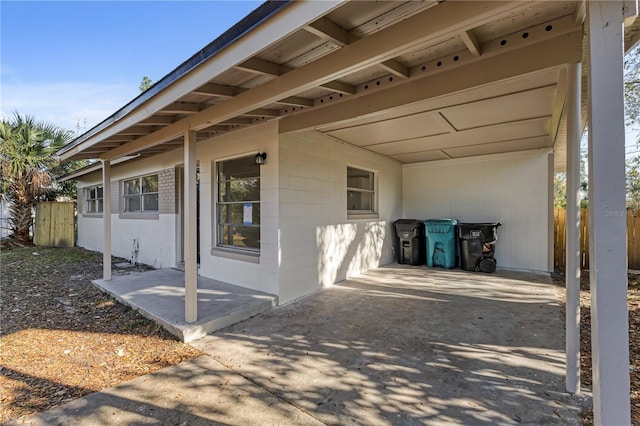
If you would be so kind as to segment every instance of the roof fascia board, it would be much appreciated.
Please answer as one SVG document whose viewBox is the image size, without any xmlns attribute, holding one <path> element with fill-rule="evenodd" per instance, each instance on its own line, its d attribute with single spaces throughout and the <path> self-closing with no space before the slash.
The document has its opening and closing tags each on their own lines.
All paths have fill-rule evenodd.
<svg viewBox="0 0 640 426">
<path fill-rule="evenodd" d="M 302 23 L 307 24 L 330 12 L 344 1 L 342 0 L 314 2 L 272 2 L 280 6 L 265 16 L 260 15 L 260 20 L 234 38 L 218 41 L 226 36 L 224 35 L 188 60 L 146 91 L 110 117 L 59 151 L 59 156 L 64 160 L 146 118 L 183 96 L 205 84 L 223 72 L 255 55 L 269 45 L 275 43 L 299 29 Z M 253 15 L 253 13 L 228 31 L 233 30 Z M 217 41 L 220 45 L 212 47 Z M 277 14 L 286 5 L 286 9 Z M 203 58 L 209 49 L 208 56 Z"/>
<path fill-rule="evenodd" d="M 493 55 L 482 56 L 475 61 L 412 81 L 334 104 L 288 116 L 282 118 L 280 124 L 280 133 L 286 133 L 311 129 L 331 123 L 345 122 L 368 115 L 380 113 L 403 105 L 421 101 L 489 84 L 542 70 L 565 65 L 572 62 L 579 62 L 581 58 L 582 32 L 580 27 L 572 31 L 519 49 Z"/>
<path fill-rule="evenodd" d="M 157 145 L 174 138 L 187 131 L 218 123 L 240 114 L 312 88 L 366 68 L 399 55 L 416 46 L 429 41 L 437 40 L 490 21 L 501 14 L 528 6 L 520 2 L 446 2 L 415 15 L 402 22 L 368 36 L 308 64 L 292 70 L 277 78 L 186 118 L 180 120 L 153 133 L 111 150 L 102 155 L 102 159 L 113 159 Z"/>
<path fill-rule="evenodd" d="M 97 171 L 102 170 L 102 162 L 98 160 L 98 162 L 91 164 L 66 174 L 60 176 L 56 179 L 60 182 L 71 180 L 75 180 L 80 177 L 93 173 Z M 139 158 L 139 156 L 129 156 L 127 157 L 122 157 L 116 160 L 111 163 L 112 166 L 123 163 L 127 161 Z"/>
</svg>

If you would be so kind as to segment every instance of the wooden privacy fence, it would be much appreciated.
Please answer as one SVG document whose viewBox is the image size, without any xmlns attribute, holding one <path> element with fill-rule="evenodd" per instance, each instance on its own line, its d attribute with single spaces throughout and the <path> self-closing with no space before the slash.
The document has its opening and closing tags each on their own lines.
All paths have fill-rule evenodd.
<svg viewBox="0 0 640 426">
<path fill-rule="evenodd" d="M 628 258 L 628 269 L 640 269 L 640 210 L 627 210 L 627 236 Z M 564 267 L 566 258 L 566 209 L 554 209 L 554 268 Z M 588 209 L 584 208 L 580 210 L 580 250 L 581 266 L 584 270 L 589 268 L 589 240 L 588 217 Z"/>
<path fill-rule="evenodd" d="M 75 219 L 74 214 L 75 210 L 75 206 L 73 202 L 38 202 L 36 206 L 34 233 L 33 241 L 35 245 L 40 246 L 63 247 L 75 247 Z"/>
</svg>

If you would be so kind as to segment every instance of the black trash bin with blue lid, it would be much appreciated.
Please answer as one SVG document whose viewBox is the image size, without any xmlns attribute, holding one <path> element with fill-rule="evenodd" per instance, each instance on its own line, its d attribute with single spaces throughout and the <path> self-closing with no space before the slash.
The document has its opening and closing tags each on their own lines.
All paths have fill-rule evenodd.
<svg viewBox="0 0 640 426">
<path fill-rule="evenodd" d="M 461 266 L 463 270 L 472 271 L 478 271 L 487 273 L 491 273 L 495 272 L 497 265 L 497 261 L 495 257 L 495 245 L 497 241 L 497 228 L 502 225 L 499 221 L 495 223 L 458 223 L 458 233 L 460 244 L 460 254 Z"/>
<path fill-rule="evenodd" d="M 408 219 L 399 219 L 394 222 L 394 226 L 396 237 L 396 242 L 395 246 L 397 255 L 397 260 L 399 264 L 419 265 L 424 264 L 425 241 L 424 236 L 424 224 L 422 220 Z"/>
<path fill-rule="evenodd" d="M 451 269 L 456 266 L 456 226 L 458 222 L 456 219 L 429 219 L 424 222 L 425 226 L 426 246 L 426 266 L 431 267 L 436 266 Z"/>
</svg>

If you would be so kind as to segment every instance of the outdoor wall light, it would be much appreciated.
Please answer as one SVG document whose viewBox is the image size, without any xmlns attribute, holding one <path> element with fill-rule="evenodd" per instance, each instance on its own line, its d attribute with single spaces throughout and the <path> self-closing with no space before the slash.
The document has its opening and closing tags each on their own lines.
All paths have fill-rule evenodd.
<svg viewBox="0 0 640 426">
<path fill-rule="evenodd" d="M 254 156 L 254 164 L 257 165 L 261 165 L 265 164 L 267 156 L 267 154 L 263 152 L 264 153 L 259 153 Z"/>
</svg>

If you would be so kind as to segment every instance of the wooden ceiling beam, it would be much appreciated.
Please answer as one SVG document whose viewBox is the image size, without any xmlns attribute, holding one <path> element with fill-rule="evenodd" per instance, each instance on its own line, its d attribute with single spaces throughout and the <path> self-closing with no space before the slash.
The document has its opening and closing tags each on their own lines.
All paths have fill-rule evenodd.
<svg viewBox="0 0 640 426">
<path fill-rule="evenodd" d="M 198 130 L 230 119 L 238 115 L 273 103 L 285 98 L 304 92 L 340 78 L 368 68 L 383 61 L 388 60 L 426 43 L 436 43 L 462 31 L 495 20 L 500 16 L 527 7 L 520 2 L 484 1 L 482 2 L 446 2 L 405 19 L 401 22 L 383 29 L 307 64 L 294 69 L 274 79 L 182 119 L 153 133 L 139 138 L 132 142 L 104 153 L 101 158 L 110 160 L 134 153 L 183 135 L 187 130 Z M 462 81 L 478 80 L 463 75 Z M 557 59 L 557 55 L 550 52 L 548 57 Z M 567 53 L 562 49 L 557 49 L 561 55 Z M 512 65 L 507 64 L 507 71 Z M 556 51 L 555 47 L 549 50 Z"/>
<path fill-rule="evenodd" d="M 224 121 L 219 124 L 224 125 L 231 126 L 240 125 L 249 125 L 253 124 L 253 120 L 251 118 L 235 117 Z"/>
<path fill-rule="evenodd" d="M 190 93 L 201 95 L 213 96 L 218 97 L 232 97 L 246 89 L 230 86 L 213 83 L 207 83 Z"/>
<path fill-rule="evenodd" d="M 341 47 L 348 45 L 358 40 L 360 38 L 345 30 L 326 17 L 323 17 L 318 20 L 304 27 L 305 30 L 317 36 L 333 43 Z M 394 59 L 389 59 L 378 64 L 378 66 L 398 77 L 405 78 L 409 78 L 409 71 L 407 67 Z"/>
<path fill-rule="evenodd" d="M 317 36 L 318 37 L 331 42 L 341 47 L 343 47 L 359 39 L 354 35 L 345 30 L 329 19 L 325 17 L 323 17 L 304 27 L 306 31 Z"/>
<path fill-rule="evenodd" d="M 334 80 L 326 83 L 320 84 L 319 87 L 338 93 L 352 95 L 356 93 L 356 88 L 352 85 Z"/>
<path fill-rule="evenodd" d="M 216 125 L 210 126 L 202 129 L 197 132 L 221 132 L 228 131 L 229 127 L 225 125 L 222 125 L 218 124 Z"/>
<path fill-rule="evenodd" d="M 158 130 L 151 127 L 138 125 L 140 126 L 133 126 L 126 129 L 120 132 L 119 131 L 119 135 L 123 135 L 126 136 L 131 135 L 135 136 L 144 135 L 150 133 L 155 130 Z"/>
<path fill-rule="evenodd" d="M 482 56 L 467 63 L 445 70 L 435 70 L 430 74 L 411 79 L 407 83 L 396 85 L 374 92 L 364 94 L 329 106 L 307 110 L 290 116 L 283 117 L 280 122 L 280 131 L 284 133 L 314 128 L 332 123 L 346 123 L 350 120 L 385 111 L 401 106 L 492 83 L 530 73 L 567 64 L 581 59 L 582 32 L 579 26 L 572 31 L 550 36 L 541 41 L 518 48 L 506 49 Z"/>
<path fill-rule="evenodd" d="M 481 54 L 481 47 L 473 30 L 465 30 L 467 31 L 462 31 L 459 35 L 461 39 L 467 48 L 473 56 L 479 57 Z"/>
<path fill-rule="evenodd" d="M 159 111 L 159 113 L 184 114 L 189 114 L 196 113 L 200 111 L 200 105 L 196 103 L 175 102 L 166 106 L 166 107 Z"/>
<path fill-rule="evenodd" d="M 253 110 L 243 114 L 244 116 L 263 117 L 278 117 L 279 115 L 279 110 L 261 108 L 259 109 Z"/>
<path fill-rule="evenodd" d="M 309 107 L 313 107 L 314 103 L 312 99 L 309 99 L 295 96 L 291 96 L 277 101 L 276 103 L 284 105 L 294 106 Z"/>
<path fill-rule="evenodd" d="M 148 126 L 163 125 L 172 124 L 173 122 L 173 118 L 168 116 L 153 116 L 138 123 L 136 123 L 140 126 Z"/>
<path fill-rule="evenodd" d="M 283 74 L 288 70 L 281 65 L 254 57 L 249 59 L 241 64 L 237 65 L 236 68 L 244 71 L 256 74 L 277 77 Z"/>
</svg>

